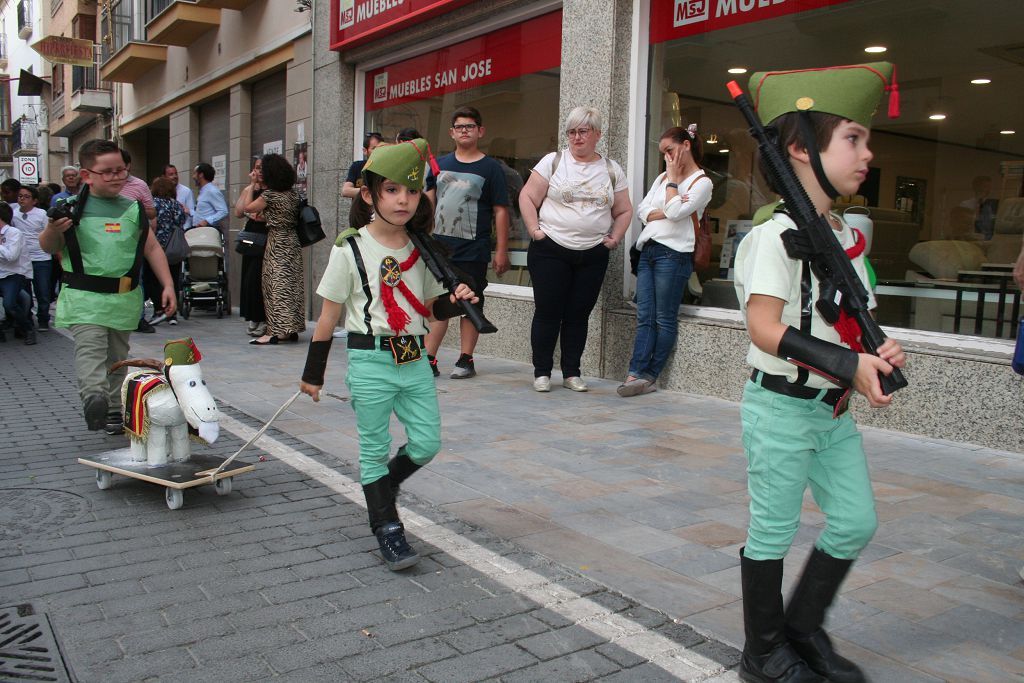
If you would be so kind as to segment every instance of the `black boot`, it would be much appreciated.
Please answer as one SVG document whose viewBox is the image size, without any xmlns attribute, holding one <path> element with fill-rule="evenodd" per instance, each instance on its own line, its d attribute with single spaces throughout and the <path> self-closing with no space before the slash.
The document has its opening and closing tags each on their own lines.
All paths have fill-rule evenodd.
<svg viewBox="0 0 1024 683">
<path fill-rule="evenodd" d="M 776 681 L 783 683 L 825 683 L 823 679 L 811 670 L 787 641 L 781 591 L 783 571 L 783 560 L 752 560 L 744 556 L 741 548 L 741 581 L 742 585 L 745 643 L 739 669 L 740 679 L 753 683 L 768 683 Z"/>
<path fill-rule="evenodd" d="M 366 500 L 369 520 L 371 528 L 377 538 L 382 557 L 389 569 L 396 571 L 407 568 L 417 563 L 419 558 L 415 551 L 409 546 L 404 534 L 404 528 L 399 519 L 389 477 L 385 476 L 369 484 L 363 485 L 363 490 Z"/>
<path fill-rule="evenodd" d="M 808 664 L 811 669 L 834 683 L 865 683 L 868 679 L 858 666 L 836 653 L 826 632 L 821 627 L 826 613 L 854 560 L 841 560 L 833 557 L 815 547 L 808 560 L 801 578 L 790 600 L 786 615 L 786 632 L 792 646 Z"/>
<path fill-rule="evenodd" d="M 83 411 L 87 426 L 90 431 L 97 431 L 103 429 L 106 424 L 106 417 L 108 409 L 108 404 L 107 400 L 104 396 L 97 394 L 92 394 L 84 398 L 83 405 Z"/>
<path fill-rule="evenodd" d="M 421 466 L 415 463 L 406 453 L 406 446 L 403 446 L 398 449 L 396 456 L 389 461 L 388 466 L 389 477 L 393 494 L 397 497 L 400 491 L 400 484 L 419 469 Z"/>
</svg>

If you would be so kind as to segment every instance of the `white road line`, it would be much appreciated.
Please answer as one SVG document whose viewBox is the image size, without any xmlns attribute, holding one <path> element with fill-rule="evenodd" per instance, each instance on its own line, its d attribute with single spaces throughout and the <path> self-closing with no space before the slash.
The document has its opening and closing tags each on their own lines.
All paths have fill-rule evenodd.
<svg viewBox="0 0 1024 683">
<path fill-rule="evenodd" d="M 739 681 L 735 671 L 727 671 L 722 664 L 691 650 L 621 615 L 594 601 L 580 595 L 519 564 L 451 531 L 434 521 L 403 507 L 401 516 L 407 527 L 415 528 L 416 536 L 518 594 L 556 613 L 635 655 L 643 658 L 685 681 L 703 681 L 714 677 L 716 681 Z M 262 449 L 288 465 L 314 479 L 361 507 L 366 507 L 361 485 L 356 481 L 264 434 L 257 442 Z M 220 421 L 221 426 L 244 441 L 252 437 L 256 430 L 222 413 Z"/>
</svg>

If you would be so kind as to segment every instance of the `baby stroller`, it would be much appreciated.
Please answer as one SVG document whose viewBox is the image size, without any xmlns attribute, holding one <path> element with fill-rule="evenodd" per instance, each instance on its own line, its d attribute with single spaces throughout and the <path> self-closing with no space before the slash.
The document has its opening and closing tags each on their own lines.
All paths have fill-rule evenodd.
<svg viewBox="0 0 1024 683">
<path fill-rule="evenodd" d="M 203 226 L 190 229 L 185 232 L 185 237 L 190 249 L 190 253 L 184 264 L 182 279 L 182 292 L 179 308 L 184 319 L 188 319 L 194 306 L 214 309 L 218 318 L 222 318 L 226 310 L 230 315 L 230 298 L 225 268 L 223 235 L 216 227 Z"/>
</svg>

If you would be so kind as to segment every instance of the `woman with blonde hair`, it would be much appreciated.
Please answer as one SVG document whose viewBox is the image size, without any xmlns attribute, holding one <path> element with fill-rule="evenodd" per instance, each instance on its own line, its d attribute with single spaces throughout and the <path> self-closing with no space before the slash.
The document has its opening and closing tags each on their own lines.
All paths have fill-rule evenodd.
<svg viewBox="0 0 1024 683">
<path fill-rule="evenodd" d="M 535 311 L 530 332 L 534 369 L 534 389 L 539 392 L 549 392 L 555 344 L 560 339 L 563 386 L 577 392 L 587 391 L 587 386 L 580 376 L 580 362 L 586 343 L 589 317 L 597 301 L 608 266 L 610 251 L 621 244 L 630 222 L 632 209 L 626 176 L 620 165 L 595 151 L 602 132 L 602 117 L 595 108 L 577 107 L 567 117 L 565 131 L 568 141 L 568 149 L 550 153 L 537 163 L 519 196 L 522 219 L 532 240 L 528 250 L 527 263 L 534 289 Z"/>
</svg>

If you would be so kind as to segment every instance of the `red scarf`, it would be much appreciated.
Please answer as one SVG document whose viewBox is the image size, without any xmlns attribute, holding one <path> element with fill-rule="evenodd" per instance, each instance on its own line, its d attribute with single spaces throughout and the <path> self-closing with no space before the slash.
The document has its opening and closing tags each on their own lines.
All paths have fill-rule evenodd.
<svg viewBox="0 0 1024 683">
<path fill-rule="evenodd" d="M 860 341 L 861 331 L 860 327 L 856 320 L 847 314 L 845 310 L 840 308 L 839 318 L 834 326 L 840 337 L 841 341 L 847 344 L 853 350 L 859 353 L 863 352 L 863 347 Z M 863 254 L 866 247 L 866 241 L 862 233 L 855 228 L 851 228 L 855 239 L 854 245 L 844 251 L 851 260 Z"/>
<path fill-rule="evenodd" d="M 397 334 L 401 334 L 411 321 L 410 315 L 396 302 L 393 289 L 398 288 L 406 299 L 418 313 L 425 318 L 429 318 L 431 313 L 417 298 L 399 275 L 396 283 L 390 285 L 382 276 L 381 281 L 381 299 L 387 314 L 388 326 Z M 420 256 L 419 250 L 415 249 L 405 261 L 398 264 L 401 272 L 404 273 L 414 266 Z"/>
</svg>

